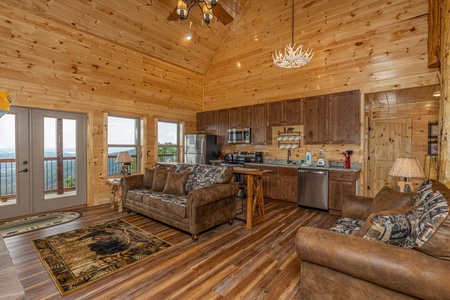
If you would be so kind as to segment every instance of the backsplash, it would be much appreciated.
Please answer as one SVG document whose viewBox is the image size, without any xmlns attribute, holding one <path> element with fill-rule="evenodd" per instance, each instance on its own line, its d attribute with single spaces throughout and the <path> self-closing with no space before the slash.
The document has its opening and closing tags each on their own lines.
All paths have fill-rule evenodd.
<svg viewBox="0 0 450 300">
<path fill-rule="evenodd" d="M 306 152 L 311 151 L 313 152 L 312 159 L 314 163 L 319 157 L 319 149 L 326 149 L 326 160 L 330 163 L 345 163 L 345 158 L 342 152 L 349 150 L 353 150 L 353 155 L 351 156 L 352 168 L 354 163 L 358 163 L 362 164 L 363 158 L 363 154 L 362 145 L 345 145 L 347 144 L 340 145 L 336 144 L 314 145 L 304 145 L 304 125 L 298 125 L 296 126 L 282 126 L 272 127 L 272 145 L 263 145 L 241 144 L 232 145 L 228 144 L 222 146 L 222 152 L 225 154 L 230 154 L 235 152 L 233 151 L 254 151 L 263 152 L 263 159 L 268 161 L 273 160 L 287 160 L 287 149 L 279 149 L 277 140 L 278 132 L 284 132 L 284 128 L 292 127 L 294 131 L 299 131 L 302 137 L 299 148 L 294 149 L 290 149 L 291 153 L 290 159 L 299 163 L 303 160 L 305 160 Z"/>
</svg>

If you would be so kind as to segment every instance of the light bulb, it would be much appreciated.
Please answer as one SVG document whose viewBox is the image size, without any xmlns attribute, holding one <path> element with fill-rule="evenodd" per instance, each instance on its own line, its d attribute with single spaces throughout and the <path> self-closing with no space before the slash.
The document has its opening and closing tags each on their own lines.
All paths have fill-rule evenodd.
<svg viewBox="0 0 450 300">
<path fill-rule="evenodd" d="M 192 34 L 191 33 L 187 33 L 185 37 L 187 41 L 188 40 L 191 40 L 192 38 Z"/>
</svg>

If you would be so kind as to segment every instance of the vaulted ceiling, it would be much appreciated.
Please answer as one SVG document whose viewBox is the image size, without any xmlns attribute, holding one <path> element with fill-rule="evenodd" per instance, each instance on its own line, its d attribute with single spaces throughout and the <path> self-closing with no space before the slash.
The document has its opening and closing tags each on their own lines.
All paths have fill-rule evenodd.
<svg viewBox="0 0 450 300">
<path fill-rule="evenodd" d="M 176 18 L 176 12 L 177 0 L 119 0 L 115 1 L 107 0 L 81 0 L 77 1 L 59 0 L 1 0 L 4 4 L 27 11 L 41 17 L 89 34 L 155 58 L 201 74 L 205 74 L 221 45 L 243 10 L 247 0 L 220 0 L 214 11 L 214 18 L 209 25 L 203 24 L 201 17 L 201 10 L 197 7 L 193 7 L 187 20 L 181 21 Z M 185 36 L 189 31 L 194 35 L 191 41 L 186 41 Z"/>
</svg>

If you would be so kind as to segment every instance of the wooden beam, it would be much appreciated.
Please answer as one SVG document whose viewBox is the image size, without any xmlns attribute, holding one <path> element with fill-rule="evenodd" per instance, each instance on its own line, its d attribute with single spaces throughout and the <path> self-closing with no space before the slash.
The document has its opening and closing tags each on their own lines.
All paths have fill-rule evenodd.
<svg viewBox="0 0 450 300">
<path fill-rule="evenodd" d="M 441 12 L 440 5 L 438 0 L 429 0 L 428 3 L 429 10 L 428 11 L 428 68 L 438 68 L 440 65 L 440 60 L 439 56 L 440 52 L 440 47 L 441 17 Z"/>
</svg>

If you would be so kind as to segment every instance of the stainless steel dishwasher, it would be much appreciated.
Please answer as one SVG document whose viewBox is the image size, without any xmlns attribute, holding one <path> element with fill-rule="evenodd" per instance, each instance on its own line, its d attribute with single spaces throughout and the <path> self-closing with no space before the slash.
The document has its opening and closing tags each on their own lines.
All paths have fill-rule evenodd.
<svg viewBox="0 0 450 300">
<path fill-rule="evenodd" d="M 328 170 L 308 169 L 298 169 L 298 206 L 313 208 L 323 210 L 328 210 Z"/>
</svg>

